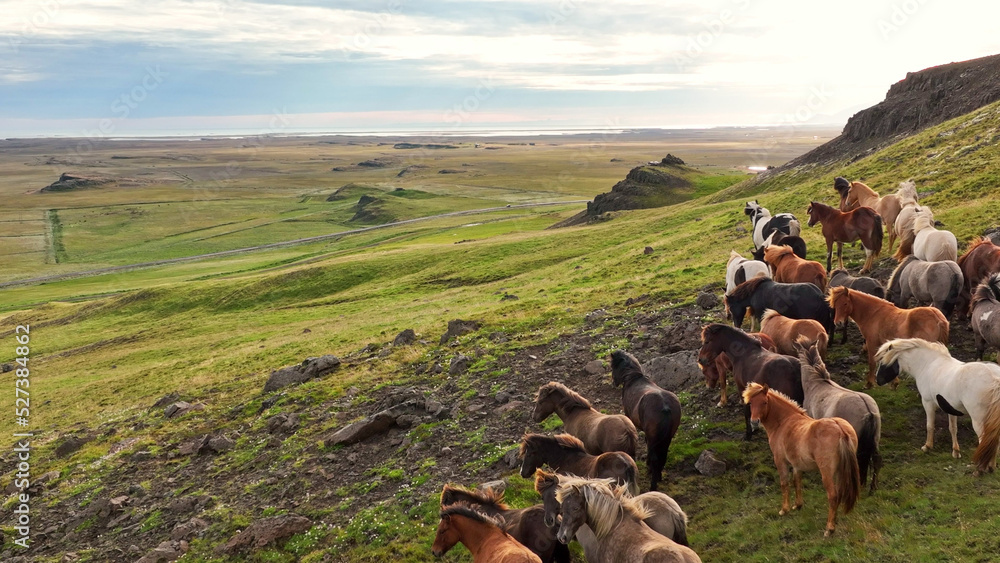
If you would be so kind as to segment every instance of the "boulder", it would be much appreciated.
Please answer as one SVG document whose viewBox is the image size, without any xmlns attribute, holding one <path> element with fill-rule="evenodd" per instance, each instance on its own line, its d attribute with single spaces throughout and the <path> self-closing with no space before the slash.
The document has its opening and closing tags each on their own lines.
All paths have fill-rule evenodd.
<svg viewBox="0 0 1000 563">
<path fill-rule="evenodd" d="M 295 432 L 299 426 L 301 416 L 297 413 L 280 413 L 268 419 L 265 427 L 268 434 L 290 434 Z"/>
<path fill-rule="evenodd" d="M 411 329 L 405 329 L 398 334 L 393 341 L 393 346 L 405 346 L 413 344 L 416 340 L 416 333 Z"/>
<path fill-rule="evenodd" d="M 455 356 L 451 360 L 449 370 L 449 375 L 458 375 L 464 373 L 468 368 L 471 363 L 471 358 L 460 354 Z"/>
<path fill-rule="evenodd" d="M 180 558 L 188 550 L 188 545 L 186 541 L 173 541 L 169 540 L 161 543 L 155 548 L 137 561 L 135 563 L 163 563 L 173 561 Z"/>
<path fill-rule="evenodd" d="M 480 327 L 480 323 L 478 321 L 457 319 L 449 321 L 447 331 L 441 338 L 439 343 L 443 345 L 453 338 L 477 331 Z"/>
<path fill-rule="evenodd" d="M 709 310 L 718 306 L 719 300 L 716 294 L 711 292 L 700 292 L 696 299 L 696 304 L 704 310 Z"/>
<path fill-rule="evenodd" d="M 710 448 L 702 451 L 698 459 L 695 464 L 695 467 L 703 476 L 714 477 L 724 474 L 727 468 L 726 462 L 720 459 Z"/>
<path fill-rule="evenodd" d="M 204 406 L 202 405 L 196 405 L 183 401 L 177 401 L 167 406 L 164 410 L 164 416 L 169 419 L 180 416 L 194 410 L 203 410 Z"/>
<path fill-rule="evenodd" d="M 300 384 L 315 378 L 323 377 L 336 370 L 341 364 L 340 359 L 332 355 L 325 355 L 318 358 L 314 357 L 306 358 L 300 365 L 288 366 L 272 372 L 262 391 L 268 393 L 293 384 Z"/>
<path fill-rule="evenodd" d="M 654 253 L 654 249 L 650 246 L 646 246 L 643 251 L 644 256 L 645 255 L 650 255 Z"/>
<path fill-rule="evenodd" d="M 659 386 L 672 391 L 681 390 L 693 383 L 700 383 L 703 375 L 697 363 L 697 350 L 688 350 L 654 358 L 643 364 L 643 369 L 647 376 Z"/>
<path fill-rule="evenodd" d="M 507 485 L 506 481 L 502 480 L 497 480 L 493 481 L 485 482 L 477 486 L 477 491 L 485 491 L 489 490 L 498 493 L 503 493 L 506 489 Z"/>
<path fill-rule="evenodd" d="M 65 438 L 55 449 L 55 456 L 59 458 L 66 457 L 74 453 L 83 447 L 87 443 L 93 439 L 89 436 L 72 435 Z"/>
<path fill-rule="evenodd" d="M 171 539 L 176 541 L 183 540 L 189 540 L 209 527 L 209 523 L 201 518 L 194 517 L 189 521 L 185 523 L 180 523 L 175 526 L 171 532 Z"/>
<path fill-rule="evenodd" d="M 417 415 L 427 412 L 426 401 L 414 399 L 378 412 L 361 420 L 351 423 L 337 431 L 324 442 L 330 445 L 348 445 L 360 442 L 373 436 L 384 433 L 399 425 L 397 420 L 406 415 Z M 404 419 L 404 423 L 412 423 L 412 419 Z"/>
<path fill-rule="evenodd" d="M 298 534 L 308 531 L 313 524 L 309 519 L 296 514 L 286 514 L 262 519 L 255 522 L 229 540 L 225 545 L 218 548 L 219 553 L 234 554 L 251 550 L 256 550 Z"/>
<path fill-rule="evenodd" d="M 589 362 L 585 365 L 583 369 L 586 374 L 591 375 L 598 375 L 603 374 L 606 370 L 604 365 L 602 361 L 596 359 Z"/>
</svg>

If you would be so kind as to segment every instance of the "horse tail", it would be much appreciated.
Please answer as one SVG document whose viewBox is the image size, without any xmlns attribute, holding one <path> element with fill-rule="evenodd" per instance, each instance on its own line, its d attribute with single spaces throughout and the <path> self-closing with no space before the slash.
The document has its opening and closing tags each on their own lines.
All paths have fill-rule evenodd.
<svg viewBox="0 0 1000 563">
<path fill-rule="evenodd" d="M 867 480 L 868 467 L 877 451 L 877 444 L 876 440 L 880 424 L 877 416 L 874 413 L 870 412 L 865 415 L 861 430 L 858 436 L 857 460 L 859 465 L 860 481 L 863 485 Z"/>
<path fill-rule="evenodd" d="M 842 435 L 839 443 L 836 475 L 837 487 L 837 502 L 844 505 L 844 514 L 850 513 L 859 497 L 861 488 L 860 473 L 857 455 L 857 448 L 852 446 L 849 435 L 841 429 Z"/>
<path fill-rule="evenodd" d="M 913 254 L 913 235 L 911 230 L 910 236 L 905 238 L 900 235 L 900 245 L 893 257 L 898 261 L 902 261 L 905 257 Z"/>
<path fill-rule="evenodd" d="M 991 397 L 991 403 L 983 420 L 983 431 L 981 435 L 979 444 L 973 456 L 973 461 L 977 466 L 977 471 L 981 473 L 987 471 L 994 461 L 1000 448 L 1000 384 L 996 384 L 992 390 Z"/>
<path fill-rule="evenodd" d="M 626 465 L 623 477 L 625 486 L 626 486 L 630 494 L 634 496 L 639 494 L 638 475 L 637 467 L 633 459 L 622 452 L 617 453 L 622 454 L 627 458 Z"/>
<path fill-rule="evenodd" d="M 990 276 L 986 283 L 993 295 L 994 301 L 1000 302 L 1000 273 Z"/>
<path fill-rule="evenodd" d="M 875 213 L 874 218 L 873 247 L 874 246 L 872 250 L 874 254 L 874 258 L 878 258 L 882 249 L 884 236 L 884 231 L 882 218 L 879 214 Z"/>
<path fill-rule="evenodd" d="M 684 546 L 689 546 L 689 542 L 686 534 L 687 520 L 687 516 L 678 506 L 676 511 L 671 511 L 670 515 L 673 522 L 674 533 L 673 534 L 672 540 L 677 543 Z"/>
<path fill-rule="evenodd" d="M 788 223 L 789 236 L 799 236 L 801 233 L 801 225 L 798 220 L 793 218 Z"/>
<path fill-rule="evenodd" d="M 950 319 L 952 313 L 959 300 L 959 297 L 965 288 L 964 277 L 960 268 L 956 273 L 958 275 L 953 275 L 950 288 L 944 303 L 944 307 L 943 312 L 947 320 Z M 965 312 L 959 311 L 960 316 Z"/>
<path fill-rule="evenodd" d="M 820 358 L 826 358 L 827 346 L 828 346 L 829 338 L 825 332 L 818 335 L 817 342 L 818 351 L 820 355 Z"/>
</svg>

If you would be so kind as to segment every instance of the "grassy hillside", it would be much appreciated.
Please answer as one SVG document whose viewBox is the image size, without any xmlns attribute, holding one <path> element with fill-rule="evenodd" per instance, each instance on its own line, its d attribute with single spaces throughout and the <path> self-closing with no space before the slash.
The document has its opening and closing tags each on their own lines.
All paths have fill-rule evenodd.
<svg viewBox="0 0 1000 563">
<path fill-rule="evenodd" d="M 686 329 L 720 317 L 688 308 L 700 288 L 721 289 L 728 250 L 751 247 L 742 201 L 753 196 L 774 212 L 793 211 L 802 217 L 809 200 L 835 201 L 834 175 L 864 180 L 882 193 L 913 176 L 936 216 L 964 242 L 998 221 L 1000 205 L 992 180 L 1000 171 L 996 132 L 1000 130 L 1000 107 L 995 104 L 853 163 L 796 172 L 756 184 L 742 184 L 667 208 L 618 213 L 612 221 L 585 227 L 541 231 L 575 210 L 509 211 L 489 220 L 461 220 L 368 235 L 380 245 L 332 251 L 322 245 L 248 261 L 246 271 L 219 276 L 220 270 L 194 265 L 154 282 L 149 272 L 123 274 L 111 284 L 124 293 L 103 299 L 19 308 L 0 319 L 0 334 L 9 339 L 16 324 L 32 324 L 33 421 L 46 432 L 39 446 L 40 471 L 59 470 L 59 476 L 44 494 L 42 524 L 59 529 L 38 561 L 56 561 L 71 548 L 87 560 L 105 560 L 112 546 L 153 548 L 190 515 L 172 513 L 170 501 L 183 496 L 207 497 L 202 514 L 211 525 L 183 560 L 236 561 L 212 550 L 255 519 L 287 511 L 306 515 L 316 524 L 310 532 L 252 555 L 254 561 L 426 561 L 436 519 L 435 494 L 444 480 L 472 484 L 505 473 L 514 505 L 535 502 L 528 484 L 497 463 L 530 424 L 523 410 L 482 418 L 471 405 L 509 387 L 526 396 L 550 377 L 582 384 L 607 410 L 617 410 L 617 397 L 604 378 L 580 379 L 582 364 L 617 347 L 639 348 L 643 360 L 677 346 L 691 348 L 697 334 Z M 697 387 L 679 390 L 686 409 L 681 433 L 671 452 L 666 489 L 689 512 L 691 545 L 706 560 L 988 560 L 997 550 L 997 476 L 973 480 L 964 460 L 954 462 L 945 448 L 921 455 L 922 412 L 911 388 L 873 391 L 885 416 L 883 490 L 841 521 L 836 538 L 822 539 L 822 491 L 815 476 L 806 479 L 806 510 L 780 519 L 776 476 L 765 441 L 741 442 L 739 408 L 715 409 L 713 395 Z M 402 385 L 454 403 L 458 414 L 443 422 L 419 426 L 397 437 L 435 449 L 415 450 L 398 444 L 328 448 L 323 438 Z M 326 352 L 346 357 L 345 367 L 330 377 L 288 390 L 268 407 L 259 391 L 271 370 Z M 93 501 L 122 494 L 138 482 L 148 493 L 132 496 L 127 519 L 113 525 L 70 518 Z M 218 457 L 177 455 L 178 443 L 208 432 L 224 432 L 235 440 L 235 449 Z M 20 304 L 99 290 L 92 281 L 76 280 L 11 291 Z M 708 480 L 690 471 L 694 460 L 707 445 L 726 456 L 731 468 L 724 477 Z M 847 347 L 835 347 L 831 366 L 837 377 L 858 382 L 860 344 L 855 337 Z M 168 421 L 151 403 L 172 390 L 205 409 Z M 449 318 L 478 319 L 484 327 L 452 345 L 437 346 Z M 270 417 L 300 412 L 305 421 L 294 434 L 276 442 L 264 430 Z M 417 367 L 447 362 L 458 352 L 474 358 L 468 374 L 435 376 Z M 54 458 L 53 449 L 70 432 L 94 436 L 81 450 L 65 458 Z M 386 347 L 396 333 L 413 327 L 425 342 L 402 348 Z M 812 259 L 820 256 L 818 229 L 805 229 Z M 858 268 L 864 253 L 856 247 L 845 252 L 851 267 Z M 974 440 L 966 422 L 960 437 L 967 452 Z M 606 318 L 586 321 L 586 313 L 605 308 Z M 110 453 L 112 445 L 135 439 L 123 452 Z M 459 547 L 446 560 L 469 560 Z M 625 307 L 625 299 L 643 297 L 636 305 Z M 452 456 L 437 453 L 446 444 Z"/>
</svg>

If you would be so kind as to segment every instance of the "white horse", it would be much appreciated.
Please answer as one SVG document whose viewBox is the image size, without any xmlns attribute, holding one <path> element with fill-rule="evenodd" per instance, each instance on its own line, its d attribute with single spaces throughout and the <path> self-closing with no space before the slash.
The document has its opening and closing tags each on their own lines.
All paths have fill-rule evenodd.
<svg viewBox="0 0 1000 563">
<path fill-rule="evenodd" d="M 790 236 L 799 236 L 801 232 L 801 225 L 792 213 L 782 213 L 772 216 L 769 210 L 761 206 L 756 200 L 752 202 L 746 202 L 744 213 L 750 217 L 753 226 L 752 239 L 756 248 L 760 248 L 768 237 L 773 231 L 778 230 Z"/>
<path fill-rule="evenodd" d="M 732 250 L 727 264 L 726 275 L 726 295 L 731 294 L 739 284 L 759 276 L 770 278 L 771 276 L 767 265 L 761 261 L 747 259 L 734 250 Z"/>
<path fill-rule="evenodd" d="M 945 345 L 915 338 L 890 340 L 881 346 L 876 356 L 878 362 L 877 381 L 881 386 L 894 380 L 903 372 L 910 374 L 915 380 L 925 410 L 927 436 L 922 451 L 927 452 L 933 447 L 934 417 L 938 405 L 949 415 L 949 426 L 952 439 L 953 458 L 961 457 L 957 436 L 957 417 L 967 414 L 971 417 L 974 430 L 980 439 L 972 460 L 977 466 L 975 476 L 996 469 L 996 459 L 1000 438 L 1000 366 L 992 363 L 976 362 L 965 363 L 953 358 Z"/>
<path fill-rule="evenodd" d="M 916 214 L 922 210 L 930 211 L 928 207 L 918 207 L 917 202 L 918 196 L 914 181 L 900 182 L 900 187 L 897 192 L 901 208 L 892 226 L 901 245 L 894 256 L 899 260 L 912 253 L 913 234 L 913 220 Z"/>
<path fill-rule="evenodd" d="M 954 234 L 949 231 L 935 229 L 933 217 L 930 213 L 917 213 L 913 221 L 914 240 L 913 245 L 913 255 L 922 260 L 933 262 L 949 260 L 954 262 L 958 259 L 957 246 L 957 239 Z"/>
</svg>

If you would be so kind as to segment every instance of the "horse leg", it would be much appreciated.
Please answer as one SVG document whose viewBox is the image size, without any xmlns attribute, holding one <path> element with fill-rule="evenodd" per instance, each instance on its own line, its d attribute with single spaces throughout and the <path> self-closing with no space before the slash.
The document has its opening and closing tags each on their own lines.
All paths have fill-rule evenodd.
<svg viewBox="0 0 1000 563">
<path fill-rule="evenodd" d="M 745 441 L 750 441 L 751 439 L 753 430 L 751 425 L 750 420 L 751 413 L 749 404 L 745 404 L 744 407 L 745 424 L 746 426 Z"/>
<path fill-rule="evenodd" d="M 793 466 L 793 477 L 796 493 L 796 502 L 794 508 L 796 510 L 800 509 L 803 505 L 802 482 L 802 472 Z"/>
<path fill-rule="evenodd" d="M 848 321 L 845 319 L 843 323 L 843 330 L 842 345 L 847 343 L 848 335 Z"/>
<path fill-rule="evenodd" d="M 873 256 L 872 252 L 869 248 L 865 247 L 864 248 L 866 255 L 866 260 L 863 268 L 861 272 L 863 274 L 869 272 L 871 269 L 873 260 Z"/>
<path fill-rule="evenodd" d="M 896 237 L 895 229 L 892 227 L 887 225 L 888 235 L 889 240 L 888 243 L 889 243 L 887 255 L 892 255 L 892 250 Z"/>
<path fill-rule="evenodd" d="M 828 273 L 832 268 L 832 262 L 833 242 L 831 239 L 827 239 L 827 269 Z"/>
<path fill-rule="evenodd" d="M 876 364 L 875 357 L 876 351 L 869 348 L 867 351 L 868 356 L 869 372 L 864 388 L 869 390 L 875 386 L 876 368 Z M 865 341 L 867 348 L 867 337 Z"/>
<path fill-rule="evenodd" d="M 821 471 L 822 481 L 827 494 L 828 504 L 828 516 L 826 528 L 824 536 L 828 537 L 832 535 L 835 530 L 838 501 L 837 486 L 830 471 Z"/>
<path fill-rule="evenodd" d="M 870 488 L 870 493 L 874 493 L 878 486 L 878 475 L 883 464 L 882 457 L 878 448 L 878 444 L 876 444 L 876 448 L 871 458 L 872 478 Z"/>
<path fill-rule="evenodd" d="M 843 243 L 841 242 L 837 242 L 837 252 L 838 256 L 839 268 L 843 269 L 844 267 L 843 261 L 842 258 L 842 251 Z M 829 267 L 828 270 L 829 272 Z"/>
<path fill-rule="evenodd" d="M 961 457 L 960 446 L 957 437 L 958 416 L 949 415 L 949 428 L 952 438 L 952 456 L 957 459 Z"/>
<path fill-rule="evenodd" d="M 779 473 L 781 492 L 782 490 L 782 507 L 779 512 L 779 516 L 782 516 L 790 512 L 790 495 L 787 463 L 783 456 L 776 455 L 775 453 L 774 460 Z"/>
<path fill-rule="evenodd" d="M 975 336 L 975 343 L 977 354 L 977 360 L 982 362 L 986 347 L 985 341 L 977 331 L 974 336 Z"/>
<path fill-rule="evenodd" d="M 922 451 L 926 452 L 930 451 L 933 446 L 934 422 L 934 418 L 936 406 L 934 402 L 922 398 L 922 402 L 926 413 L 926 435 L 925 445 L 921 447 Z"/>
<path fill-rule="evenodd" d="M 719 372 L 719 377 L 721 392 L 720 400 L 717 406 L 721 408 L 727 404 L 727 391 L 726 370 L 720 370 L 717 364 L 716 368 Z"/>
</svg>

